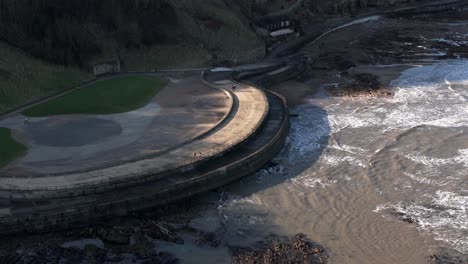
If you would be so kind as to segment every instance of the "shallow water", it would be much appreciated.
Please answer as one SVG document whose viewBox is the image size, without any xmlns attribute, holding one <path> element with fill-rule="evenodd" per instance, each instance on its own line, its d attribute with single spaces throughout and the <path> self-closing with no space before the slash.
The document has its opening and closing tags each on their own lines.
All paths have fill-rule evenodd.
<svg viewBox="0 0 468 264">
<path fill-rule="evenodd" d="M 244 246 L 265 238 L 270 234 L 291 235 L 301 232 L 330 249 L 331 263 L 425 263 L 427 256 L 440 253 L 441 248 L 447 248 L 468 256 L 468 217 L 467 213 L 468 195 L 468 60 L 452 60 L 406 70 L 392 85 L 396 90 L 394 98 L 334 98 L 330 97 L 310 98 L 309 103 L 296 108 L 299 117 L 292 119 L 291 131 L 287 146 L 275 160 L 277 165 L 270 167 L 225 188 L 218 202 L 211 200 L 217 208 L 210 208 L 200 214 L 207 219 L 207 230 L 217 232 L 227 246 L 239 245 Z M 198 256 L 195 250 L 190 253 L 190 258 L 182 256 L 186 263 L 210 263 L 205 250 Z M 193 219 L 199 229 L 203 221 Z M 212 253 L 219 254 L 219 248 Z"/>
</svg>

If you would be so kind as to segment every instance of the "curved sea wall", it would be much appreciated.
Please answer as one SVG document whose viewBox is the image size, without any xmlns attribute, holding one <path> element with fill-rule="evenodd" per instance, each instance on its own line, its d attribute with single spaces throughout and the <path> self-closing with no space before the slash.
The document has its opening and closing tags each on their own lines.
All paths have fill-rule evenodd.
<svg viewBox="0 0 468 264">
<path fill-rule="evenodd" d="M 264 166 L 282 149 L 289 130 L 289 120 L 286 102 L 282 96 L 268 91 L 263 91 L 270 105 L 263 120 L 254 133 L 247 139 L 228 151 L 192 166 L 157 179 L 140 184 L 113 191 L 98 193 L 92 191 L 81 193 L 75 197 L 52 197 L 41 201 L 34 206 L 33 199 L 10 200 L 11 209 L 4 209 L 0 217 L 0 233 L 31 232 L 68 228 L 87 224 L 99 218 L 126 214 L 130 212 L 168 203 L 202 192 L 213 189 L 253 173 Z M 202 74 L 203 79 L 211 86 L 220 86 L 215 83 L 207 82 Z M 252 85 L 247 85 L 255 90 Z"/>
</svg>

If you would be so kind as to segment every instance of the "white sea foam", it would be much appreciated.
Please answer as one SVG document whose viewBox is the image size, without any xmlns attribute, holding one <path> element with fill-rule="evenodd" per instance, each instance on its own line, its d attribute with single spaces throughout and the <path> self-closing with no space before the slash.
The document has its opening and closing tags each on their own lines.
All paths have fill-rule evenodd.
<svg viewBox="0 0 468 264">
<path fill-rule="evenodd" d="M 418 228 L 423 232 L 428 232 L 434 235 L 435 239 L 443 241 L 462 253 L 468 254 L 468 242 L 467 238 L 468 226 L 468 216 L 467 212 L 468 202 L 468 194 L 460 194 L 444 191 L 437 191 L 433 196 L 429 202 L 417 202 L 408 204 L 401 202 L 397 204 L 389 204 L 376 206 L 375 212 L 391 210 L 402 213 L 416 221 Z"/>
<path fill-rule="evenodd" d="M 247 197 L 234 196 L 229 199 L 223 203 L 223 206 L 227 206 L 242 205 L 246 206 L 253 205 L 261 205 L 262 203 L 261 199 L 256 195 L 252 195 Z"/>
<path fill-rule="evenodd" d="M 345 161 L 347 164 L 364 168 L 367 167 L 367 163 L 355 156 L 351 156 L 347 155 L 346 156 L 334 155 L 325 154 L 321 156 L 321 161 L 329 165 L 336 166 L 344 165 L 343 164 Z"/>
<path fill-rule="evenodd" d="M 422 176 L 420 171 L 419 170 L 416 174 L 412 174 L 408 172 L 403 172 L 404 175 L 415 181 L 419 183 L 436 186 L 443 186 L 448 184 L 448 181 L 437 180 Z"/>
<path fill-rule="evenodd" d="M 318 178 L 310 177 L 304 177 L 300 178 L 292 179 L 293 182 L 301 186 L 305 186 L 311 188 L 318 188 L 316 187 L 326 188 L 331 186 L 337 183 L 337 180 L 331 180 Z"/>
<path fill-rule="evenodd" d="M 326 115 L 317 107 L 306 105 L 296 108 L 300 116 L 292 120 L 290 140 L 285 167 L 290 169 L 297 162 L 309 162 L 311 155 L 315 153 L 321 154 L 308 169 L 286 181 L 286 188 L 294 189 L 296 195 L 305 195 L 307 188 L 330 188 L 343 181 L 349 182 L 355 180 L 352 173 L 329 178 L 326 172 L 344 168 L 360 169 L 368 167 L 369 159 L 388 150 L 380 141 L 382 137 L 376 133 L 406 130 L 417 126 L 426 125 L 441 127 L 468 127 L 468 111 L 467 102 L 468 92 L 465 88 L 468 83 L 468 60 L 442 62 L 434 65 L 417 67 L 404 72 L 392 85 L 395 89 L 395 97 L 370 99 L 362 98 L 350 100 L 346 98 L 312 98 L 310 102 L 320 104 L 326 111 Z M 381 179 L 384 185 L 393 184 L 389 186 L 375 186 L 377 192 L 383 196 L 395 192 L 388 197 L 402 197 L 407 200 L 377 206 L 376 212 L 391 210 L 400 212 L 415 220 L 419 229 L 423 232 L 434 235 L 436 239 L 444 241 L 461 252 L 468 253 L 467 224 L 466 206 L 467 202 L 466 178 L 468 165 L 468 149 L 462 148 L 455 155 L 443 158 L 414 151 L 404 151 L 400 154 L 408 160 L 402 162 L 413 163 L 409 166 L 402 166 L 401 176 L 393 175 L 388 179 Z M 349 133 L 360 133 L 370 142 L 363 147 L 354 147 L 359 140 L 348 142 Z M 329 139 L 329 135 L 341 133 L 337 140 Z M 375 149 L 365 149 L 375 145 Z"/>
<path fill-rule="evenodd" d="M 468 109 L 467 105 L 468 91 L 468 60 L 441 62 L 434 65 L 413 68 L 402 73 L 401 77 L 391 83 L 396 92 L 393 98 L 378 98 L 372 101 L 361 99 L 350 102 L 343 98 L 343 103 L 324 106 L 329 116 L 330 130 L 335 134 L 347 129 L 369 128 L 373 131 L 390 131 L 396 129 L 408 129 L 422 125 L 428 125 L 438 127 L 468 127 Z M 395 179 L 389 179 L 394 185 L 392 189 L 406 197 L 409 189 L 418 193 L 407 201 L 381 205 L 376 208 L 376 212 L 387 211 L 400 212 L 416 221 L 419 229 L 432 235 L 438 240 L 442 240 L 455 249 L 463 253 L 468 253 L 468 217 L 467 213 L 468 195 L 466 180 L 468 164 L 468 149 L 464 148 L 451 157 L 436 157 L 416 152 L 403 152 L 402 155 L 417 165 L 417 170 L 413 170 L 412 165 L 400 172 L 406 176 Z M 372 155 L 372 150 L 356 149 L 341 145 L 334 144 L 327 147 L 334 152 L 325 151 L 320 160 L 329 166 L 340 166 L 357 165 L 356 161 L 360 161 L 364 166 L 367 155 Z M 322 186 L 323 180 L 315 179 L 304 183 L 314 187 Z M 384 196 L 386 191 L 377 188 L 377 192 Z M 342 150 L 337 155 L 335 150 Z M 377 139 L 370 137 L 370 141 Z"/>
<path fill-rule="evenodd" d="M 466 45 L 468 45 L 468 34 L 466 33 L 456 33 L 446 38 L 438 38 L 432 39 L 432 41 L 444 43 L 454 46 L 458 47 Z"/>
<path fill-rule="evenodd" d="M 361 104 L 370 103 L 364 100 L 354 105 L 330 105 L 326 107 L 329 117 L 332 132 L 339 132 L 342 128 L 385 127 L 389 129 L 414 127 L 423 124 L 444 127 L 459 127 L 468 125 L 468 108 L 466 104 L 468 93 L 465 89 L 455 89 L 453 85 L 468 85 L 468 60 L 451 61 L 434 65 L 413 68 L 403 72 L 400 78 L 391 83 L 396 90 L 394 97 L 370 102 L 372 106 L 368 107 L 363 111 L 353 111 Z"/>
<path fill-rule="evenodd" d="M 462 45 L 468 45 L 468 41 L 462 40 L 457 40 L 443 39 L 439 38 L 437 39 L 433 39 L 433 41 L 445 43 L 458 47 Z"/>
<path fill-rule="evenodd" d="M 431 167 L 438 167 L 446 165 L 451 165 L 458 164 L 463 165 L 463 166 L 468 168 L 468 149 L 462 149 L 458 150 L 459 155 L 449 158 L 439 158 L 429 157 L 417 154 L 409 154 L 403 155 L 407 158 L 417 163 L 423 164 L 423 165 Z"/>
<path fill-rule="evenodd" d="M 324 111 L 315 107 L 306 106 L 302 106 L 297 109 L 301 114 L 299 117 L 294 120 L 291 125 L 290 143 L 290 159 L 294 160 L 299 158 L 300 159 L 311 153 L 315 152 L 322 148 L 324 144 L 327 144 L 326 139 L 330 132 L 327 118 L 324 114 Z"/>
</svg>

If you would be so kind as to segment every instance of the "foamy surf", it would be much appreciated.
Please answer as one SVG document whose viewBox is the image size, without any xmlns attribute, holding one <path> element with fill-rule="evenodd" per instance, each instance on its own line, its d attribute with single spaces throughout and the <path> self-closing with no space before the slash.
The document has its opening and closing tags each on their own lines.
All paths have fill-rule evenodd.
<svg viewBox="0 0 468 264">
<path fill-rule="evenodd" d="M 437 191 L 429 202 L 422 201 L 411 203 L 400 202 L 396 204 L 390 204 L 378 206 L 375 211 L 378 212 L 388 212 L 389 210 L 403 214 L 413 220 L 421 231 L 431 233 L 436 240 L 442 241 L 464 254 L 468 254 L 468 241 L 467 237 L 468 231 L 468 216 L 467 212 L 468 200 L 468 194 L 460 194 L 444 191 Z"/>
</svg>

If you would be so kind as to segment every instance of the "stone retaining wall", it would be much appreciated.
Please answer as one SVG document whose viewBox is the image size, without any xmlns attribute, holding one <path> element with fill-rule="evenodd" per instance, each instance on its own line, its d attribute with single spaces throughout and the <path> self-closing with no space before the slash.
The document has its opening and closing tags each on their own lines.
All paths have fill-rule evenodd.
<svg viewBox="0 0 468 264">
<path fill-rule="evenodd" d="M 263 100 L 257 100 L 252 105 L 247 102 L 243 102 L 244 107 L 230 116 L 234 119 L 224 122 L 227 126 L 222 128 L 229 132 L 233 129 L 236 124 L 240 122 L 246 124 L 251 123 L 252 131 L 247 131 L 245 127 L 240 129 L 244 129 L 242 133 L 237 133 L 234 137 L 228 136 L 221 146 L 215 149 L 210 148 L 210 151 L 199 149 L 205 156 L 192 159 L 180 154 L 180 149 L 174 150 L 168 158 L 178 154 L 184 162 L 180 163 L 166 158 L 167 155 L 146 160 L 134 162 L 100 170 L 87 172 L 70 176 L 88 178 L 91 180 L 85 184 L 72 183 L 68 183 L 57 188 L 53 184 L 46 188 L 39 187 L 28 182 L 36 179 L 26 180 L 23 181 L 32 186 L 18 189 L 8 185 L 8 181 L 5 178 L 0 195 L 1 197 L 16 200 L 28 200 L 32 199 L 41 200 L 63 197 L 74 197 L 110 191 L 121 188 L 125 188 L 154 181 L 172 175 L 181 173 L 195 169 L 205 163 L 217 158 L 227 152 L 235 150 L 239 144 L 249 140 L 256 135 L 255 133 L 260 127 L 267 115 L 268 103 L 265 95 L 261 92 L 251 88 L 257 94 L 264 97 Z M 195 140 L 193 144 L 202 145 L 205 140 L 211 142 L 216 138 L 219 139 L 224 137 L 224 133 L 216 129 L 213 134 L 201 139 L 199 144 Z M 257 109 L 260 113 L 253 112 L 252 107 L 261 106 L 267 109 Z M 160 167 L 155 161 L 163 160 L 163 164 L 169 164 L 165 167 Z M 139 168 L 144 164 L 148 165 L 142 169 Z M 101 173 L 113 174 L 111 175 L 102 175 L 101 179 Z M 251 120 L 248 118 L 253 115 L 255 117 Z M 68 178 L 62 178 L 62 182 Z M 244 116 L 239 116 L 242 112 Z"/>
<path fill-rule="evenodd" d="M 119 215 L 123 215 L 129 212 L 150 207 L 164 204 L 221 186 L 253 173 L 270 161 L 282 148 L 289 131 L 289 118 L 287 112 L 287 107 L 285 99 L 282 96 L 266 91 L 276 97 L 283 109 L 283 114 L 280 128 L 267 144 L 249 155 L 227 165 L 197 176 L 189 180 L 173 186 L 165 191 L 150 195 L 143 193 L 139 196 L 120 200 L 116 198 L 115 202 L 107 203 L 100 203 L 97 200 L 93 207 L 77 205 L 69 208 L 65 208 L 61 211 L 40 214 L 17 218 L 13 217 L 0 219 L 0 233 L 11 233 L 24 231 L 29 232 L 48 231 L 58 229 L 65 229 L 89 223 L 97 218 Z"/>
</svg>

